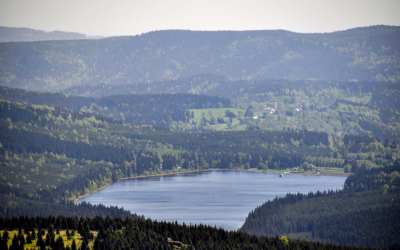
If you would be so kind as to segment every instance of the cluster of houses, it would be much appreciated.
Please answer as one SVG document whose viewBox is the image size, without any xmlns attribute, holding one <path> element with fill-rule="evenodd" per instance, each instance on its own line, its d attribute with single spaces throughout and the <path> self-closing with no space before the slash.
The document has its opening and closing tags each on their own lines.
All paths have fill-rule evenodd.
<svg viewBox="0 0 400 250">
<path fill-rule="evenodd" d="M 274 106 L 272 107 L 267 104 L 264 104 L 263 111 L 264 111 L 263 114 L 264 118 L 267 114 L 271 114 L 271 115 L 276 113 L 278 108 L 277 106 L 277 102 L 274 102 Z M 303 111 L 303 106 L 304 105 L 300 104 L 295 109 L 296 112 L 300 112 Z M 259 115 L 254 114 L 252 118 L 255 120 L 259 119 L 260 118 Z"/>
</svg>

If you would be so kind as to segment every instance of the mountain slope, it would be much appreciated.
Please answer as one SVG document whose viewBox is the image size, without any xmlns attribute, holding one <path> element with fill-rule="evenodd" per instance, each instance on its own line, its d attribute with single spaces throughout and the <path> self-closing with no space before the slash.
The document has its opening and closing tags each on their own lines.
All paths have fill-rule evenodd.
<svg viewBox="0 0 400 250">
<path fill-rule="evenodd" d="M 95 96 L 105 96 L 132 93 L 148 94 L 153 93 L 191 93 L 229 98 L 236 107 L 242 108 L 242 115 L 238 116 L 236 129 L 242 129 L 250 127 L 256 127 L 269 130 L 281 130 L 286 128 L 297 129 L 305 129 L 313 131 L 321 131 L 340 136 L 344 134 L 369 134 L 384 140 L 399 138 L 400 132 L 400 84 L 390 82 L 376 82 L 364 81 L 360 82 L 348 81 L 321 81 L 301 80 L 293 81 L 281 79 L 277 80 L 249 80 L 231 81 L 211 75 L 200 75 L 177 80 L 152 83 L 150 87 L 148 83 L 140 83 L 135 85 L 101 86 L 81 86 L 68 89 L 64 92 L 74 95 Z M 213 119 L 206 115 L 203 128 L 215 128 Z M 247 110 L 252 112 L 243 112 Z"/>
<path fill-rule="evenodd" d="M 374 26 L 339 32 L 320 34 L 302 34 L 279 30 L 271 31 L 226 31 L 208 32 L 175 30 L 152 32 L 132 37 L 118 37 L 96 40 L 52 41 L 28 43 L 0 43 L 0 85 L 36 90 L 58 91 L 76 86 L 91 85 L 112 85 L 127 84 L 134 85 L 141 82 L 148 82 L 148 87 L 152 87 L 154 81 L 171 80 L 201 74 L 215 74 L 232 80 L 249 79 L 308 79 L 331 80 L 372 80 L 395 81 L 400 79 L 400 28 L 388 26 Z"/>
<path fill-rule="evenodd" d="M 67 40 L 86 39 L 90 38 L 87 35 L 79 33 L 73 32 L 54 31 L 48 32 L 40 30 L 33 29 L 27 28 L 22 28 L 8 27 L 0 26 L 0 43 L 7 42 L 28 42 L 35 41 L 58 40 Z"/>
</svg>

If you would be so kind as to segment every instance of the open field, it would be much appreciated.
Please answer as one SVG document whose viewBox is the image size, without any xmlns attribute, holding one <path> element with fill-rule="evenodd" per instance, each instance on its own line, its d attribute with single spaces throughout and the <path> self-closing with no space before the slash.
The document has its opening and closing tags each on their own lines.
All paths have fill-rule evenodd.
<svg viewBox="0 0 400 250">
<path fill-rule="evenodd" d="M 77 231 L 73 230 L 66 230 L 54 230 L 55 238 L 54 238 L 56 242 L 59 237 L 62 237 L 64 244 L 65 248 L 73 249 L 72 248 L 73 241 L 75 241 L 76 249 L 80 249 L 82 244 L 83 239 L 81 235 Z M 24 245 L 24 249 L 41 249 L 37 246 L 39 230 L 34 228 L 34 235 L 32 231 L 21 231 L 24 237 L 25 244 Z M 19 233 L 17 229 L 7 230 L 8 234 L 8 239 L 7 244 L 9 249 L 11 247 L 14 237 L 18 237 Z M 95 237 L 96 237 L 97 233 L 96 231 L 91 231 L 92 235 L 94 236 L 92 240 L 89 240 L 89 249 L 93 249 L 93 245 Z M 48 230 L 42 229 L 42 237 L 43 241 L 47 244 L 47 240 Z M 0 235 L 3 237 L 5 230 L 0 230 Z"/>
</svg>

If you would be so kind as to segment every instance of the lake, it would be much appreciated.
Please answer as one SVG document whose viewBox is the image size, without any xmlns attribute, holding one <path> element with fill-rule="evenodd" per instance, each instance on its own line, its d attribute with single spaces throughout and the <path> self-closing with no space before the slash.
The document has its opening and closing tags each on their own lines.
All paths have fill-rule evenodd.
<svg viewBox="0 0 400 250">
<path fill-rule="evenodd" d="M 310 176 L 294 174 L 280 178 L 278 174 L 272 174 L 244 171 L 213 171 L 197 174 L 160 177 L 153 177 L 142 179 L 121 181 L 111 185 L 103 190 L 89 195 L 81 200 L 93 204 L 101 204 L 122 207 L 132 212 L 157 220 L 175 221 L 196 224 L 207 224 L 231 230 L 238 229 L 243 223 L 249 212 L 266 201 L 274 198 L 283 196 L 288 193 L 305 193 L 318 191 L 342 189 L 346 177 L 340 176 Z"/>
</svg>

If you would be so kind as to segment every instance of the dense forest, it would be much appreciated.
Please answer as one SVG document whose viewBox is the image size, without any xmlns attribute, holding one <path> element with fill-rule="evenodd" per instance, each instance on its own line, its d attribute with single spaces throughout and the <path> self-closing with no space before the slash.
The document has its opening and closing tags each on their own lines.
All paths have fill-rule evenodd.
<svg viewBox="0 0 400 250">
<path fill-rule="evenodd" d="M 160 92 L 169 94 L 154 94 L 150 91 L 131 91 L 137 94 L 125 95 L 130 91 L 120 87 L 106 91 L 107 95 L 113 92 L 116 96 L 94 97 L 81 97 L 59 94 L 39 93 L 1 87 L 0 92 L 1 98 L 31 105 L 43 105 L 67 108 L 73 111 L 100 116 L 118 121 L 166 128 L 177 131 L 209 130 L 216 131 L 242 131 L 250 129 L 257 129 L 275 131 L 289 129 L 325 132 L 336 137 L 342 137 L 346 134 L 372 136 L 384 141 L 393 141 L 397 143 L 400 136 L 400 115 L 398 110 L 400 97 L 400 91 L 397 83 L 377 82 L 351 82 L 268 80 L 244 81 L 222 81 L 215 84 L 212 79 L 204 81 L 213 88 L 206 86 L 199 94 L 177 94 L 173 91 L 159 87 Z M 177 93 L 192 93 L 186 87 L 192 83 L 192 79 L 176 81 L 171 85 L 184 87 Z M 203 80 L 209 78 L 202 76 Z"/>
<path fill-rule="evenodd" d="M 278 30 L 274 31 L 203 32 L 176 30 L 151 32 L 132 37 L 117 37 L 98 39 L 0 43 L 0 249 L 191 249 L 344 249 L 354 247 L 399 248 L 400 174 L 400 66 L 399 27 L 373 26 L 323 34 L 301 34 Z M 287 172 L 317 175 L 327 173 L 350 175 L 342 191 L 304 194 L 289 194 L 285 197 L 269 201 L 252 211 L 240 231 L 232 232 L 201 225 L 190 226 L 146 220 L 120 208 L 76 202 L 80 197 L 123 178 L 199 171 L 207 169 L 232 169 Z"/>
<path fill-rule="evenodd" d="M 399 114 L 400 98 L 398 70 L 400 49 L 397 42 L 400 36 L 399 27 L 373 26 L 323 34 L 301 34 L 282 31 L 202 32 L 172 30 L 147 33 L 133 37 L 123 37 L 92 40 L 53 41 L 24 43 L 0 43 L 0 85 L 31 90 L 59 92 L 69 95 L 108 97 L 96 99 L 44 94 L 22 93 L 7 89 L 0 89 L 2 98 L 33 104 L 68 107 L 78 111 L 138 124 L 149 124 L 183 130 L 199 129 L 222 130 L 245 130 L 253 128 L 268 130 L 294 129 L 326 132 L 338 136 L 349 134 L 368 135 L 383 140 L 396 140 L 400 137 Z M 200 94 L 214 97 L 196 96 Z"/>
<path fill-rule="evenodd" d="M 294 237 L 332 242 L 346 245 L 353 244 L 364 246 L 390 246 L 398 242 L 394 238 L 386 238 L 398 229 L 388 227 L 388 216 L 396 222 L 397 199 L 395 174 L 383 179 L 384 185 L 370 178 L 364 171 L 383 171 L 381 167 L 392 164 L 399 156 L 399 147 L 392 141 L 382 141 L 377 138 L 367 136 L 347 135 L 339 140 L 324 132 L 291 130 L 273 131 L 254 129 L 243 131 L 216 131 L 208 130 L 187 132 L 123 122 L 83 112 L 75 112 L 68 108 L 55 105 L 30 104 L 7 100 L 1 100 L 0 105 L 1 176 L 0 215 L 4 218 L 15 216 L 74 216 L 85 217 L 106 216 L 123 219 L 130 216 L 129 212 L 116 208 L 108 208 L 86 204 L 74 205 L 73 201 L 78 196 L 124 177 L 183 169 L 230 168 L 289 168 L 311 170 L 334 167 L 357 173 L 347 181 L 345 192 L 322 194 L 311 194 L 307 197 L 290 195 L 283 199 L 291 213 L 290 223 L 283 219 L 276 220 L 269 230 L 276 230 L 266 234 L 276 236 L 288 233 L 290 243 Z M 202 238 L 201 243 L 189 238 L 194 236 L 181 236 L 160 231 L 154 234 L 147 230 L 123 231 L 124 238 L 133 240 L 122 241 L 119 231 L 107 230 L 98 234 L 98 240 L 118 248 L 119 244 L 132 244 L 143 237 L 154 237 L 154 246 L 163 246 L 167 248 L 174 244 L 207 248 L 211 245 L 241 248 L 249 244 L 249 248 L 257 249 L 269 243 L 267 238 L 251 238 L 250 242 L 234 239 L 230 242 L 229 237 L 246 237 L 221 231 L 224 240 Z M 314 212 L 304 219 L 302 215 L 299 222 L 295 218 L 303 213 L 293 208 L 291 203 L 308 199 L 321 199 L 310 207 L 318 208 L 318 204 L 327 204 L 331 216 L 312 217 L 319 213 Z M 385 187 L 384 196 L 369 184 L 363 184 L 364 180 Z M 340 228 L 341 220 L 348 221 L 350 217 L 355 218 L 351 228 Z M 274 211 L 287 211 L 274 206 L 282 207 L 280 199 L 272 202 Z M 385 230 L 373 231 L 376 237 L 370 237 L 372 224 L 377 228 L 384 225 Z M 242 229 L 251 233 L 262 234 L 248 229 L 252 213 Z M 352 230 L 353 234 L 339 234 L 344 230 Z M 342 208 L 348 206 L 349 213 L 343 213 Z M 201 235 L 203 228 L 199 230 L 192 234 Z M 389 205 L 376 207 L 376 202 Z M 367 236 L 360 238 L 360 229 Z M 365 210 L 353 210 L 362 206 Z M 204 229 L 208 233 L 216 229 Z M 334 213 L 336 206 L 340 212 Z M 92 240 L 91 244 L 101 244 Z M 374 217 L 373 221 L 364 219 Z M 328 247 L 322 244 L 317 247 Z"/>
<path fill-rule="evenodd" d="M 100 88 L 118 88 L 122 85 L 136 85 L 143 82 L 145 89 L 156 91 L 159 87 L 158 81 L 172 80 L 204 74 L 215 75 L 232 80 L 285 79 L 293 80 L 310 79 L 334 81 L 349 80 L 399 81 L 399 26 L 371 26 L 330 33 L 312 34 L 303 34 L 280 30 L 240 31 L 201 31 L 171 30 L 151 32 L 131 37 L 115 37 L 93 40 L 50 41 L 9 43 L 0 43 L 0 83 L 4 86 L 43 91 L 60 91 L 75 87 L 96 86 Z M 210 87 L 199 82 L 192 90 Z"/>
<path fill-rule="evenodd" d="M 7 100 L 20 102 L 31 105 L 45 105 L 55 107 L 62 107 L 73 112 L 80 112 L 104 117 L 117 121 L 138 124 L 143 124 L 152 125 L 160 127 L 167 127 L 174 122 L 185 122 L 187 118 L 186 110 L 195 109 L 227 108 L 231 106 L 230 100 L 225 98 L 200 95 L 184 94 L 165 94 L 129 95 L 118 95 L 99 98 L 95 98 L 71 96 L 60 94 L 40 93 L 8 88 L 4 87 L 0 87 L 0 97 Z"/>
<path fill-rule="evenodd" d="M 140 95 L 99 98 L 76 97 L 57 94 L 39 93 L 6 88 L 2 88 L 0 104 L 0 123 L 1 193 L 2 199 L 8 201 L 0 205 L 3 214 L 19 211 L 28 202 L 60 203 L 73 201 L 78 196 L 118 180 L 119 178 L 171 171 L 196 170 L 215 168 L 224 169 L 242 168 L 275 169 L 289 168 L 295 171 L 312 171 L 316 173 L 333 168 L 340 172 L 353 172 L 359 169 L 366 169 L 387 166 L 400 158 L 399 146 L 394 138 L 381 139 L 372 135 L 350 134 L 339 137 L 325 132 L 293 129 L 269 130 L 254 128 L 243 130 L 177 129 L 162 125 L 164 117 L 168 116 L 177 122 L 186 123 L 190 121 L 190 113 L 200 108 L 225 106 L 229 110 L 231 103 L 226 99 L 215 97 L 188 95 Z M 131 122 L 113 117 L 114 113 L 136 114 Z M 92 107 L 104 103 L 102 111 L 88 111 L 88 107 Z M 151 113 L 160 120 L 153 120 L 148 118 Z"/>
<path fill-rule="evenodd" d="M 252 234 L 268 236 L 289 235 L 289 237 L 329 242 L 344 245 L 359 245 L 377 248 L 398 248 L 400 244 L 398 235 L 400 231 L 400 161 L 394 165 L 378 169 L 360 169 L 346 180 L 344 190 L 335 192 L 327 192 L 311 193 L 307 195 L 299 194 L 292 194 L 265 203 L 250 213 L 241 230 Z"/>
<path fill-rule="evenodd" d="M 0 249 L 8 249 L 7 242 L 11 249 L 21 249 L 20 246 L 30 246 L 35 249 L 55 249 L 59 250 L 66 249 L 92 249 L 96 250 L 105 249 L 219 249 L 353 249 L 348 247 L 294 240 L 289 240 L 285 237 L 279 237 L 271 238 L 250 236 L 240 232 L 230 232 L 202 225 L 191 226 L 160 222 L 155 222 L 134 216 L 122 219 L 96 217 L 91 219 L 74 217 L 43 217 L 29 218 L 23 217 L 0 219 L 0 232 L 2 233 L 0 241 Z"/>
<path fill-rule="evenodd" d="M 375 168 L 391 164 L 400 157 L 398 145 L 390 141 L 382 141 L 377 138 L 365 136 L 347 135 L 342 138 L 336 138 L 326 133 L 303 130 L 292 130 L 272 131 L 253 129 L 242 131 L 193 131 L 189 133 L 185 131 L 177 131 L 118 121 L 82 112 L 75 112 L 58 106 L 32 105 L 2 100 L 0 104 L 0 147 L 2 189 L 1 193 L 6 196 L 59 202 L 72 200 L 77 196 L 117 180 L 122 177 L 169 171 L 217 168 L 225 169 L 238 168 L 278 169 L 287 168 L 317 171 L 326 168 L 335 168 L 348 172 L 354 171 L 359 168 Z M 14 203 L 6 203 L 1 206 L 7 206 Z"/>
</svg>

